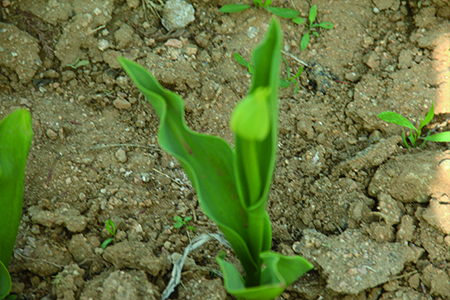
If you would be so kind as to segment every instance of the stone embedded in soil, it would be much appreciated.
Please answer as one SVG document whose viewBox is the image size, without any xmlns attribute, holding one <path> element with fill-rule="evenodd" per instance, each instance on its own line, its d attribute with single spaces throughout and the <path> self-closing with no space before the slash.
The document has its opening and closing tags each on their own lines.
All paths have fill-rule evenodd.
<svg viewBox="0 0 450 300">
<path fill-rule="evenodd" d="M 369 288 L 374 287 L 389 281 L 392 277 L 402 271 L 405 263 L 413 261 L 415 257 L 414 252 L 411 248 L 403 244 L 397 243 L 378 243 L 369 239 L 359 231 L 355 230 L 348 230 L 338 236 L 328 237 L 314 230 L 309 229 L 303 231 L 303 239 L 299 242 L 295 242 L 293 246 L 293 250 L 301 255 L 316 266 L 320 266 L 323 270 L 323 274 L 327 277 L 327 288 L 339 293 L 352 294 L 356 294 Z"/>
<path fill-rule="evenodd" d="M 54 285 L 53 286 L 53 293 L 57 295 L 57 299 L 66 300 L 74 300 L 78 289 L 85 283 L 83 277 L 85 270 L 80 268 L 77 264 L 73 264 L 65 267 L 63 271 L 59 272 L 56 276 L 53 281 Z"/>
<path fill-rule="evenodd" d="M 134 32 L 133 28 L 129 25 L 125 23 L 122 25 L 119 30 L 115 31 L 114 36 L 117 46 L 118 49 L 123 49 L 129 47 L 132 41 L 133 36 Z"/>
<path fill-rule="evenodd" d="M 121 98 L 117 98 L 117 99 L 113 101 L 113 104 L 117 109 L 122 110 L 129 110 L 131 107 L 131 103 L 126 100 Z"/>
<path fill-rule="evenodd" d="M 441 296 L 446 299 L 450 299 L 450 278 L 448 274 L 444 270 L 436 268 L 431 263 L 424 269 L 420 278 L 423 283 L 430 289 L 430 294 L 433 296 Z"/>
<path fill-rule="evenodd" d="M 371 196 L 377 197 L 383 191 L 387 193 L 393 198 L 404 203 L 425 203 L 429 201 L 430 197 L 440 199 L 443 194 L 450 195 L 450 178 L 448 174 L 450 167 L 450 151 L 446 151 L 438 154 L 434 151 L 425 151 L 414 154 L 410 154 L 394 157 L 377 170 L 372 179 L 369 186 L 368 191 Z"/>
<path fill-rule="evenodd" d="M 183 0 L 170 0 L 165 3 L 162 15 L 162 23 L 167 30 L 173 30 L 185 28 L 188 24 L 195 20 L 195 14 L 194 16 L 195 11 L 193 5 L 188 3 Z"/>
<path fill-rule="evenodd" d="M 128 160 L 125 150 L 121 149 L 118 149 L 115 154 L 116 159 L 120 162 L 122 163 L 126 163 Z"/>
<path fill-rule="evenodd" d="M 447 201 L 443 203 L 435 200 L 431 200 L 428 207 L 423 211 L 422 216 L 429 224 L 443 234 L 448 235 L 450 234 L 450 202 L 447 197 Z"/>
<path fill-rule="evenodd" d="M 408 215 L 406 215 L 402 217 L 402 218 L 396 234 L 396 238 L 398 242 L 409 242 L 414 238 L 414 234 L 416 227 L 414 224 L 414 218 Z"/>
<path fill-rule="evenodd" d="M 384 140 L 381 140 L 378 144 L 372 145 L 365 149 L 346 161 L 342 162 L 331 171 L 334 176 L 338 175 L 342 175 L 350 171 L 356 171 L 364 169 L 372 168 L 380 165 L 392 155 L 396 152 L 398 148 L 397 144 L 401 141 L 401 136 L 394 136 Z"/>
<path fill-rule="evenodd" d="M 87 283 L 85 285 L 79 299 L 84 300 L 98 299 L 99 300 L 135 300 L 139 299 L 154 300 L 160 300 L 160 294 L 157 287 L 150 282 L 148 280 L 146 273 L 142 271 L 128 270 L 118 270 L 111 273 L 104 272 L 100 275 L 95 277 Z"/>
<path fill-rule="evenodd" d="M 26 32 L 22 31 L 13 25 L 0 22 L 0 65 L 15 71 L 22 83 L 25 84 L 31 80 L 42 63 L 39 56 L 40 48 L 37 40 Z"/>
<path fill-rule="evenodd" d="M 80 215 L 80 213 L 77 209 L 62 207 L 58 208 L 55 212 L 44 210 L 39 206 L 32 206 L 28 209 L 28 213 L 31 218 L 33 222 L 50 228 L 56 226 L 66 226 L 67 229 L 72 232 L 80 232 L 84 231 L 87 225 L 87 217 Z"/>
<path fill-rule="evenodd" d="M 202 300 L 223 300 L 227 299 L 227 294 L 224 288 L 222 280 L 218 278 L 212 280 L 208 280 L 204 278 L 199 279 L 192 279 L 188 281 L 183 283 L 183 285 L 179 287 L 179 299 Z"/>
<path fill-rule="evenodd" d="M 171 263 L 169 258 L 163 255 L 159 257 L 156 257 L 151 250 L 152 246 L 146 243 L 134 241 L 124 241 L 107 247 L 104 252 L 103 257 L 105 260 L 111 263 L 117 268 L 127 268 L 144 270 L 153 276 L 163 275 L 170 267 Z"/>
<path fill-rule="evenodd" d="M 63 266 L 69 265 L 72 261 L 69 251 L 62 245 L 57 244 L 55 241 L 45 236 L 40 235 L 38 240 L 31 244 L 25 246 L 22 251 L 20 248 L 17 252 L 21 255 L 16 255 L 11 267 L 10 272 L 19 272 L 22 270 L 28 270 L 37 275 L 44 277 L 54 274 L 61 270 Z"/>
<path fill-rule="evenodd" d="M 372 0 L 373 2 L 379 10 L 385 10 L 393 6 L 396 1 L 397 0 Z"/>
<path fill-rule="evenodd" d="M 47 129 L 46 134 L 49 139 L 53 140 L 57 140 L 58 138 L 58 134 L 54 131 L 51 129 Z"/>
</svg>

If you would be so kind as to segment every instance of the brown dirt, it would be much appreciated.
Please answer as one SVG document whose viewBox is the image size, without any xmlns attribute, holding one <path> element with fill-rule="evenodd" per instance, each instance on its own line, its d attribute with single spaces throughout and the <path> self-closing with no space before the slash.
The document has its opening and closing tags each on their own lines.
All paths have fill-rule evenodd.
<svg viewBox="0 0 450 300">
<path fill-rule="evenodd" d="M 114 60 L 117 54 L 135 60 L 149 69 L 165 87 L 178 93 L 185 99 L 187 122 L 192 129 L 220 136 L 231 142 L 228 122 L 233 106 L 246 94 L 251 77 L 232 55 L 237 51 L 248 60 L 251 51 L 263 37 L 271 16 L 267 11 L 250 9 L 238 14 L 221 14 L 218 7 L 237 1 L 187 0 L 194 6 L 196 20 L 182 30 L 169 35 L 156 17 L 137 0 L 117 1 L 39 1 L 2 1 L 0 21 L 0 113 L 2 117 L 18 107 L 27 107 L 32 114 L 34 135 L 26 172 L 23 216 L 10 270 L 14 283 L 12 291 L 24 299 L 159 299 L 170 278 L 173 252 L 182 253 L 189 242 L 186 230 L 173 228 L 175 215 L 192 216 L 196 234 L 218 232 L 217 227 L 203 215 L 196 196 L 179 164 L 157 146 L 158 118 Z M 299 77 L 300 91 L 295 95 L 293 86 L 280 90 L 280 120 L 279 153 L 268 208 L 273 224 L 273 250 L 286 254 L 300 253 L 317 267 L 287 289 L 280 299 L 338 299 L 343 300 L 384 299 L 450 299 L 450 157 L 449 144 L 426 144 L 423 148 L 407 150 L 401 142 L 401 128 L 376 119 L 378 112 L 393 110 L 415 121 L 424 116 L 433 101 L 438 115 L 427 130 L 440 126 L 449 131 L 450 95 L 450 7 L 447 1 L 356 0 L 352 1 L 323 0 L 303 1 L 274 1 L 274 6 L 295 7 L 306 18 L 310 5 L 317 4 L 319 21 L 331 21 L 336 27 L 313 38 L 307 50 L 299 51 L 299 42 L 306 28 L 282 19 L 285 58 L 295 73 L 300 65 L 293 56 L 313 66 Z M 190 254 L 182 276 L 182 282 L 169 299 L 233 299 L 223 289 L 221 278 L 214 273 L 218 268 L 214 258 L 224 247 L 216 242 L 210 242 Z M 109 235 L 104 226 L 107 219 L 113 219 L 118 231 L 115 243 L 102 250 L 100 245 Z M 75 69 L 70 66 L 78 59 L 90 62 Z M 231 253 L 227 256 L 237 264 Z"/>
</svg>

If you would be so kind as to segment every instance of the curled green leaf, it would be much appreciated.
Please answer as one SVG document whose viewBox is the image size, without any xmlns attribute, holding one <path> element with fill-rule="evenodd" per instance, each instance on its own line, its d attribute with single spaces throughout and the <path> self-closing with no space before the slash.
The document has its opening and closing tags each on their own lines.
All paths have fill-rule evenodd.
<svg viewBox="0 0 450 300">
<path fill-rule="evenodd" d="M 267 87 L 259 87 L 238 104 L 231 117 L 230 126 L 231 130 L 237 135 L 244 139 L 252 141 L 261 141 L 266 138 L 270 130 L 270 115 L 268 102 L 268 98 L 270 94 L 270 89 Z"/>
</svg>

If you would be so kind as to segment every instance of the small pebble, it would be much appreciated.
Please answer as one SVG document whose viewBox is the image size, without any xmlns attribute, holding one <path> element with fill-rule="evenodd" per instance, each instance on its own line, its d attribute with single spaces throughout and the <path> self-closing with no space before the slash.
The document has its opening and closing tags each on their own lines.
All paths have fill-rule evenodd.
<svg viewBox="0 0 450 300">
<path fill-rule="evenodd" d="M 113 105 L 118 109 L 123 110 L 129 110 L 131 107 L 131 105 L 127 100 L 119 98 L 113 101 Z"/>
<path fill-rule="evenodd" d="M 369 142 L 371 143 L 375 143 L 379 142 L 382 136 L 381 132 L 377 130 L 375 130 L 370 134 L 369 138 Z"/>
<path fill-rule="evenodd" d="M 120 162 L 125 163 L 127 162 L 127 158 L 125 150 L 121 149 L 120 149 L 116 151 L 115 155 L 116 159 Z"/>
<path fill-rule="evenodd" d="M 58 134 L 54 131 L 50 129 L 49 128 L 46 132 L 47 137 L 51 139 L 51 140 L 55 140 L 58 139 Z"/>
<path fill-rule="evenodd" d="M 177 39 L 169 39 L 165 44 L 165 46 L 174 48 L 179 49 L 180 49 L 184 46 L 183 45 L 182 41 L 181 41 Z"/>
</svg>

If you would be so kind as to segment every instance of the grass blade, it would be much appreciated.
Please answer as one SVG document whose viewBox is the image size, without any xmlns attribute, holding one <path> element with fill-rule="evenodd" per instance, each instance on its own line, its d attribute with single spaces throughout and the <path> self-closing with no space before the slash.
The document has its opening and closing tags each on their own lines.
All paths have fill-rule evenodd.
<svg viewBox="0 0 450 300">
<path fill-rule="evenodd" d="M 266 10 L 280 17 L 285 18 L 294 18 L 298 16 L 299 14 L 300 13 L 296 10 L 287 8 L 273 7 L 265 7 Z"/>
<path fill-rule="evenodd" d="M 223 13 L 235 13 L 240 12 L 251 7 L 251 5 L 239 4 L 228 4 L 230 5 L 226 5 L 220 8 L 219 11 Z"/>
<path fill-rule="evenodd" d="M 401 126 L 406 127 L 417 132 L 418 132 L 418 129 L 414 127 L 414 125 L 407 119 L 401 115 L 397 113 L 389 111 L 386 111 L 379 114 L 378 113 L 378 118 L 386 122 L 395 124 Z"/>
<path fill-rule="evenodd" d="M 440 142 L 450 142 L 450 132 L 441 132 L 443 133 L 439 133 L 429 136 L 422 138 L 427 141 Z"/>
</svg>

